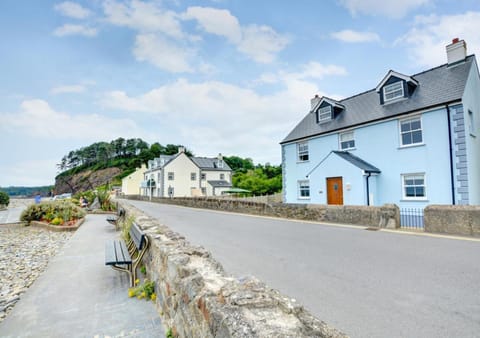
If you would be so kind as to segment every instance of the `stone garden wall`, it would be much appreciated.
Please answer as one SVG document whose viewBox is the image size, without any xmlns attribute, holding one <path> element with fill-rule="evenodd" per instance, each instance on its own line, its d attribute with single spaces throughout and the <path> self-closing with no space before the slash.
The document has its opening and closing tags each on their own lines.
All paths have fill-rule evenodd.
<svg viewBox="0 0 480 338">
<path fill-rule="evenodd" d="M 133 206 L 120 202 L 121 206 L 126 209 L 126 222 L 134 220 L 147 233 L 151 243 L 144 260 L 148 278 L 154 281 L 157 295 L 156 305 L 166 327 L 171 329 L 179 337 L 243 337 L 344 337 L 346 336 L 313 316 L 293 300 L 270 288 L 260 281 L 252 277 L 239 279 L 227 275 L 220 264 L 204 248 L 193 246 L 180 235 L 172 231 L 157 220 L 149 217 Z M 255 206 L 260 210 L 262 206 Z"/>
<path fill-rule="evenodd" d="M 425 232 L 440 233 L 460 235 L 480 237 L 480 206 L 461 206 L 457 205 L 453 206 L 449 205 L 430 205 L 425 208 L 424 213 Z"/>
<path fill-rule="evenodd" d="M 265 203 L 236 200 L 228 200 L 202 197 L 194 198 L 152 198 L 152 202 L 158 202 L 168 204 L 172 204 L 185 206 L 235 212 L 302 220 L 337 223 L 358 225 L 385 228 L 396 228 L 400 227 L 400 216 L 399 209 L 396 205 L 390 204 L 379 207 L 373 206 L 348 206 L 301 204 Z M 136 195 L 131 195 L 124 198 L 147 200 L 149 198 Z"/>
</svg>

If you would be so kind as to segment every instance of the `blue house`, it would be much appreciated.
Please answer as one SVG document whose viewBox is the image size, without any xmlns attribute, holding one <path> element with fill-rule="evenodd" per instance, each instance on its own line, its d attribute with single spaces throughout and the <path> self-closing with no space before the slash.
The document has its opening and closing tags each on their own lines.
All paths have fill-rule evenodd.
<svg viewBox="0 0 480 338">
<path fill-rule="evenodd" d="M 414 75 L 407 75 L 391 70 L 381 80 L 376 88 L 342 100 L 315 96 L 311 101 L 311 110 L 282 141 L 283 195 L 285 203 L 301 203 L 359 205 L 380 205 L 391 203 L 404 207 L 422 208 L 429 204 L 480 204 L 480 135 L 479 130 L 480 98 L 480 78 L 475 55 L 466 56 L 466 41 L 455 39 L 446 47 L 448 63 Z"/>
</svg>

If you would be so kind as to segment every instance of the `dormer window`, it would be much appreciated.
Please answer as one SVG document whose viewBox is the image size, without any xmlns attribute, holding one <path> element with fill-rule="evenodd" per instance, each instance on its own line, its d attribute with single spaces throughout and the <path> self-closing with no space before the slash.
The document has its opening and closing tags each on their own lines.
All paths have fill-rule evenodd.
<svg viewBox="0 0 480 338">
<path fill-rule="evenodd" d="M 329 105 L 326 106 L 318 109 L 318 122 L 320 123 L 325 122 L 331 120 L 332 116 L 331 110 L 331 106 Z"/>
<path fill-rule="evenodd" d="M 383 87 L 384 98 L 385 102 L 393 100 L 402 97 L 404 97 L 404 92 L 403 81 L 397 81 L 397 82 L 387 85 Z"/>
</svg>

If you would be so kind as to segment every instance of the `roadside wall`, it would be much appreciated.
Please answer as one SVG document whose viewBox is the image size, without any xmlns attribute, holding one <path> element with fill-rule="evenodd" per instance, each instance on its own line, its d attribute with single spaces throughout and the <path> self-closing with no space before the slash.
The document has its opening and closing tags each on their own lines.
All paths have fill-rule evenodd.
<svg viewBox="0 0 480 338">
<path fill-rule="evenodd" d="M 266 203 L 237 200 L 230 200 L 200 197 L 194 198 L 179 197 L 177 198 L 152 198 L 153 202 L 186 206 L 191 207 L 210 209 L 235 212 L 293 219 L 359 225 L 386 228 L 400 228 L 400 217 L 399 208 L 393 204 L 387 204 L 381 207 L 373 206 L 346 206 L 307 204 L 300 204 Z M 148 197 L 133 195 L 124 198 L 135 199 L 148 200 Z"/>
<path fill-rule="evenodd" d="M 238 279 L 227 275 L 220 264 L 204 248 L 193 246 L 180 235 L 172 231 L 157 220 L 149 217 L 133 206 L 119 202 L 126 211 L 126 220 L 134 220 L 147 234 L 150 239 L 150 246 L 144 258 L 148 279 L 155 281 L 156 307 L 166 327 L 171 329 L 176 337 L 220 337 L 224 338 L 237 337 L 245 338 L 262 337 L 347 337 L 314 317 L 293 300 L 272 289 L 253 277 Z"/>
<path fill-rule="evenodd" d="M 457 205 L 453 206 L 449 205 L 430 205 L 425 208 L 424 213 L 424 223 L 426 232 L 452 234 L 480 237 L 480 206 L 463 206 Z"/>
</svg>

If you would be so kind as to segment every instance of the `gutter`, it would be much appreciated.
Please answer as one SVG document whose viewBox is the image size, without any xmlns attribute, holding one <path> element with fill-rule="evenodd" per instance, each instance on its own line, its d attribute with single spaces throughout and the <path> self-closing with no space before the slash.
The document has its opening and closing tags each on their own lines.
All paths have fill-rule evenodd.
<svg viewBox="0 0 480 338">
<path fill-rule="evenodd" d="M 451 122 L 451 115 L 450 110 L 448 105 L 446 103 L 445 107 L 447 111 L 448 125 L 448 132 L 449 148 L 450 170 L 451 185 L 451 189 L 452 205 L 456 205 L 455 194 L 455 190 L 454 173 L 454 169 L 453 148 L 452 143 Z"/>
</svg>

